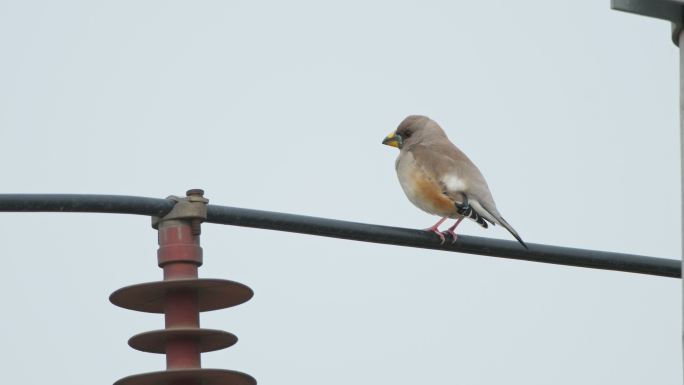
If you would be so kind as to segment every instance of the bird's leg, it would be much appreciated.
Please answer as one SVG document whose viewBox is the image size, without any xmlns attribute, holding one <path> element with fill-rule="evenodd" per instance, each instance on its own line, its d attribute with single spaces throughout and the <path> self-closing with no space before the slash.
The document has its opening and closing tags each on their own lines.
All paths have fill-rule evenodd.
<svg viewBox="0 0 684 385">
<path fill-rule="evenodd" d="M 456 227 L 458 226 L 463 219 L 465 217 L 461 217 L 456 220 L 456 222 L 450 228 L 446 230 L 446 234 L 447 233 L 451 235 L 453 239 L 452 244 L 455 243 L 458 237 L 456 233 L 455 232 Z"/>
<path fill-rule="evenodd" d="M 424 230 L 429 231 L 434 233 L 438 235 L 439 236 L 441 240 L 440 244 L 444 244 L 445 240 L 445 236 L 439 231 L 439 227 L 447 218 L 448 217 L 443 217 L 435 224 L 431 227 Z"/>
</svg>

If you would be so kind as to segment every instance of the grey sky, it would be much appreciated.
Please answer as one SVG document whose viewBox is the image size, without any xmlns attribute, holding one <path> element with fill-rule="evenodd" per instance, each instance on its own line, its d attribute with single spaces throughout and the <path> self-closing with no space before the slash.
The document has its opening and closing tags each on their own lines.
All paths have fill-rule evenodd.
<svg viewBox="0 0 684 385">
<path fill-rule="evenodd" d="M 435 219 L 413 207 L 400 190 L 393 168 L 396 151 L 379 143 L 407 114 L 422 113 L 435 119 L 484 172 L 500 210 L 526 241 L 675 258 L 680 256 L 677 50 L 669 40 L 670 24 L 609 10 L 608 1 L 405 1 L 349 2 L 161 1 L 0 1 L 0 144 L 4 192 L 49 193 L 105 193 L 161 197 L 203 187 L 213 203 L 416 228 L 431 226 Z M 241 339 L 233 348 L 203 355 L 203 366 L 241 370 L 254 376 L 260 384 L 681 384 L 681 293 L 679 280 L 327 239 L 206 224 L 202 239 L 205 255 L 201 276 L 238 280 L 255 289 L 255 299 L 236 308 L 202 314 L 202 326 L 228 330 Z M 156 236 L 145 217 L 71 214 L 1 214 L 0 223 L 4 278 L 0 282 L 3 383 L 107 384 L 127 375 L 163 369 L 163 357 L 134 351 L 124 343 L 133 334 L 163 327 L 162 317 L 115 308 L 106 299 L 118 287 L 162 278 L 156 263 Z M 468 222 L 461 230 L 465 234 L 511 239 L 504 229 L 483 230 Z"/>
</svg>

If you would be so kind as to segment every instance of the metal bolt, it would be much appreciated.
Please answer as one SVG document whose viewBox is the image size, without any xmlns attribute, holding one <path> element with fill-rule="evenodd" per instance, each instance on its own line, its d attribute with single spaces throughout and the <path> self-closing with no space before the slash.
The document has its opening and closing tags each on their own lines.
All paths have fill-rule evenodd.
<svg viewBox="0 0 684 385">
<path fill-rule="evenodd" d="M 197 236 L 201 234 L 201 224 L 203 222 L 199 219 L 192 219 L 191 222 L 191 229 L 193 236 Z M 191 189 L 186 191 L 186 196 L 189 197 L 203 197 L 204 193 L 204 189 Z"/>
<path fill-rule="evenodd" d="M 204 190 L 202 189 L 191 189 L 186 191 L 186 196 L 196 196 L 203 197 L 204 193 Z"/>
</svg>

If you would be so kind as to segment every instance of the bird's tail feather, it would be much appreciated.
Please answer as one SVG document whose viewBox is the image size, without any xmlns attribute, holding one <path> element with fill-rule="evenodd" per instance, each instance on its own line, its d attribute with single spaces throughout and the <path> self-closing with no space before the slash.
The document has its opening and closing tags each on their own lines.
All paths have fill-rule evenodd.
<svg viewBox="0 0 684 385">
<path fill-rule="evenodd" d="M 502 225 L 521 245 L 527 249 L 529 249 L 528 247 L 515 230 L 499 213 L 495 206 L 491 205 L 487 205 L 487 207 L 480 202 L 479 201 L 471 200 L 471 205 L 477 209 L 481 209 L 481 215 L 490 222 Z"/>
<path fill-rule="evenodd" d="M 525 249 L 529 249 L 528 247 L 515 230 L 506 220 L 499 216 L 496 218 L 505 229 L 510 232 L 513 236 Z"/>
</svg>

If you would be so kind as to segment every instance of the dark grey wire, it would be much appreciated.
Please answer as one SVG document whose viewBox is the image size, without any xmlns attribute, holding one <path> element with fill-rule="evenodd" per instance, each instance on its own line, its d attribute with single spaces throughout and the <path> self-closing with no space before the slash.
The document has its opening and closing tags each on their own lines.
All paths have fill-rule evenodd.
<svg viewBox="0 0 684 385">
<path fill-rule="evenodd" d="M 530 250 L 525 250 L 518 242 L 461 235 L 456 243 L 440 245 L 438 237 L 434 234 L 419 230 L 376 225 L 307 216 L 213 205 L 208 205 L 207 222 L 212 223 L 274 230 L 377 243 L 474 254 L 546 263 L 636 273 L 668 277 L 681 278 L 681 261 L 677 260 L 618 253 L 535 244 L 528 244 Z M 175 202 L 165 199 L 111 195 L 55 194 L 0 194 L 0 212 L 80 212 L 134 214 L 152 216 L 163 216 L 171 210 Z"/>
</svg>

